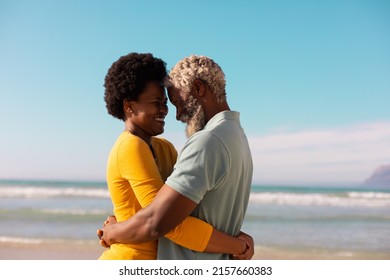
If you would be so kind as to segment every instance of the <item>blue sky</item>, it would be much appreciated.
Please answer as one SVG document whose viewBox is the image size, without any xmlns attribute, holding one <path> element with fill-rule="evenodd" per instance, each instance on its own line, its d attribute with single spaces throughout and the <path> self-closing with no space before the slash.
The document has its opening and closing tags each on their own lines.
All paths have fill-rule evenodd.
<svg viewBox="0 0 390 280">
<path fill-rule="evenodd" d="M 284 1 L 272 0 L 246 1 L 4 1 L 0 0 L 0 179 L 104 180 L 106 159 L 111 147 L 124 125 L 108 115 L 103 100 L 103 80 L 109 66 L 121 56 L 130 52 L 150 52 L 166 61 L 169 70 L 178 60 L 191 54 L 208 55 L 219 63 L 226 74 L 228 99 L 231 108 L 241 112 L 242 124 L 248 135 L 253 154 L 255 170 L 254 183 L 317 184 L 359 183 L 370 175 L 376 167 L 390 162 L 390 2 L 377 0 L 357 1 L 334 0 L 326 1 Z M 164 136 L 179 148 L 185 143 L 184 126 L 175 120 L 171 105 Z"/>
</svg>

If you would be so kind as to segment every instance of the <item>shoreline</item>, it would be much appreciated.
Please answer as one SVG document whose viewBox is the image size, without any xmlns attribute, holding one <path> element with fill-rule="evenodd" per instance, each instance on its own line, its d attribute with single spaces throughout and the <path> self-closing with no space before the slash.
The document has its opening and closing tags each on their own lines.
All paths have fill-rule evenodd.
<svg viewBox="0 0 390 280">
<path fill-rule="evenodd" d="M 287 248 L 255 246 L 255 254 L 253 258 L 255 260 L 390 260 L 390 253 L 384 252 L 361 251 L 341 249 L 301 248 Z"/>
<path fill-rule="evenodd" d="M 0 260 L 97 260 L 104 250 L 97 242 L 71 243 L 54 243 L 47 244 L 34 244 L 12 243 L 0 243 Z M 390 253 L 359 251 L 332 250 L 318 249 L 294 248 L 283 248 L 256 246 L 253 260 L 390 260 Z"/>
</svg>

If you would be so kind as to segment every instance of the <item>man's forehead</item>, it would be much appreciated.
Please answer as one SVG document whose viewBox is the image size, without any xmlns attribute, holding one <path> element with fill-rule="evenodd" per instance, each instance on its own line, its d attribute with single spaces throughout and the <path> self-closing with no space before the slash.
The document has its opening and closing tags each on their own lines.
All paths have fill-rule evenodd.
<svg viewBox="0 0 390 280">
<path fill-rule="evenodd" d="M 182 99 L 183 97 L 180 89 L 176 87 L 172 86 L 167 88 L 169 98 L 172 99 L 172 98 L 177 99 Z"/>
</svg>

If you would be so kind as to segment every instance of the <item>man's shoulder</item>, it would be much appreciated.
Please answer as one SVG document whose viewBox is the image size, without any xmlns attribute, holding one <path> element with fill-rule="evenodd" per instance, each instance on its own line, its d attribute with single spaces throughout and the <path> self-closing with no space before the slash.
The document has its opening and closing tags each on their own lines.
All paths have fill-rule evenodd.
<svg viewBox="0 0 390 280">
<path fill-rule="evenodd" d="M 222 143 L 220 138 L 216 132 L 212 130 L 201 130 L 190 137 L 187 142 L 186 145 L 205 147 L 210 147 L 221 144 Z"/>
</svg>

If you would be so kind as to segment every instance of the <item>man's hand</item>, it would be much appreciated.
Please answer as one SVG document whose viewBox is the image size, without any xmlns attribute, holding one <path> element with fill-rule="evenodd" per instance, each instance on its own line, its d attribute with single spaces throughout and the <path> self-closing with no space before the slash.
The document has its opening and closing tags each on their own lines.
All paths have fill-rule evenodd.
<svg viewBox="0 0 390 280">
<path fill-rule="evenodd" d="M 115 216 L 108 216 L 104 223 L 102 228 L 97 230 L 97 234 L 100 241 L 100 245 L 106 248 L 109 248 L 111 244 L 110 243 L 107 237 L 108 233 L 110 230 L 112 225 L 116 223 L 117 223 L 116 218 Z"/>
<path fill-rule="evenodd" d="M 237 236 L 237 238 L 242 240 L 245 241 L 246 245 L 246 251 L 239 255 L 233 255 L 233 259 L 236 260 L 251 260 L 254 254 L 254 242 L 252 237 L 247 234 L 243 232 L 239 232 L 241 233 Z"/>
</svg>

